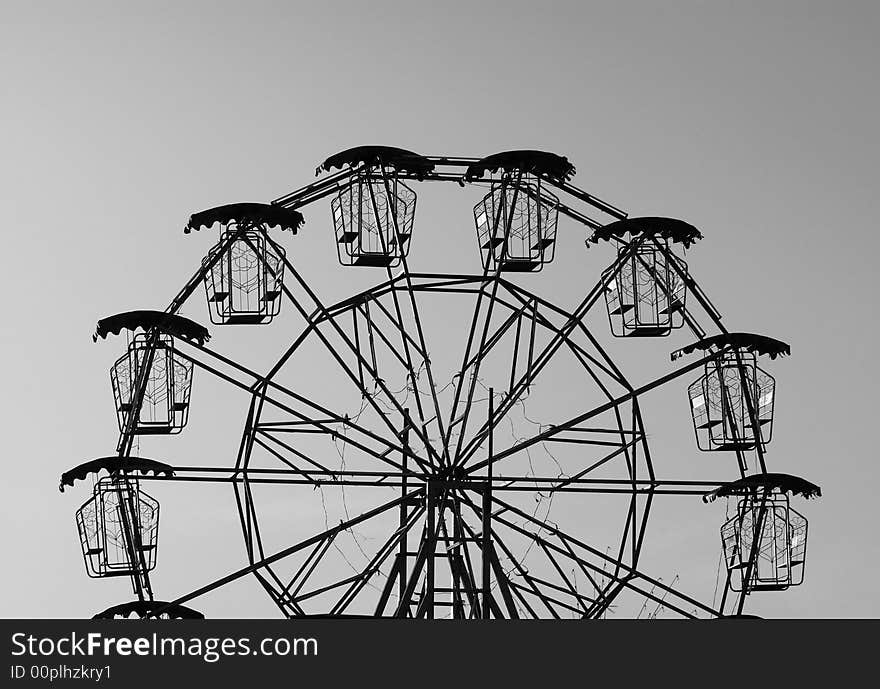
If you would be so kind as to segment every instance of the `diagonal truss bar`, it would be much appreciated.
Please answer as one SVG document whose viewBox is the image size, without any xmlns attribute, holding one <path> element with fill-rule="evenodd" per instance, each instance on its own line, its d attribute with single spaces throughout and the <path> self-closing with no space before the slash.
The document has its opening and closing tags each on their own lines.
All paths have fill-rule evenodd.
<svg viewBox="0 0 880 689">
<path fill-rule="evenodd" d="M 378 373 L 364 357 L 333 316 L 328 315 L 326 307 L 304 280 L 274 240 L 266 234 L 266 241 L 282 259 L 287 269 L 315 306 L 317 314 L 322 314 L 344 344 L 346 349 L 359 361 L 359 365 L 370 374 L 392 407 L 401 415 L 405 412 L 396 397 L 385 385 Z M 392 433 L 397 433 L 394 423 L 360 382 L 357 372 L 353 371 L 320 329 L 316 327 L 315 333 L 327 350 L 354 384 Z M 288 286 L 282 283 L 282 291 L 309 324 L 316 325 L 315 317 L 309 314 L 295 297 Z M 427 451 L 439 462 L 440 458 L 420 428 L 414 426 L 412 430 L 424 444 Z M 416 461 L 422 463 L 421 459 L 413 456 Z M 264 264 L 269 268 L 268 264 L 264 259 Z"/>
<path fill-rule="evenodd" d="M 632 400 L 660 386 L 686 374 L 729 351 L 731 347 L 723 347 L 716 352 L 685 366 L 678 370 L 660 377 L 642 386 L 553 427 L 494 455 L 493 462 L 496 462 L 535 444 L 549 439 L 602 413 Z M 466 473 L 472 473 L 489 464 L 488 460 L 482 460 L 466 467 Z"/>
<path fill-rule="evenodd" d="M 371 456 L 398 469 L 402 466 L 387 457 L 392 452 L 404 452 L 425 470 L 429 465 L 425 460 L 410 449 L 394 443 L 347 418 L 339 416 L 333 412 L 273 381 L 269 380 L 239 364 L 201 345 L 194 343 L 187 343 L 189 347 L 201 353 L 218 360 L 239 372 L 255 380 L 249 385 L 192 356 L 181 350 L 176 350 L 177 354 L 202 369 L 247 392 L 252 393 L 256 387 L 262 385 L 282 393 L 316 411 L 336 423 L 353 429 L 365 437 L 382 445 L 386 449 L 381 453 L 346 435 L 329 426 L 325 420 L 311 419 L 305 414 L 266 394 L 265 401 L 275 407 L 290 414 L 300 421 L 313 425 L 328 435 L 335 436 Z"/>
<path fill-rule="evenodd" d="M 419 505 L 414 508 L 403 525 L 397 528 L 377 552 L 364 569 L 351 584 L 349 588 L 330 611 L 331 615 L 342 614 L 374 575 L 378 572 L 380 567 L 388 558 L 425 511 L 424 505 Z M 393 581 L 392 577 L 388 578 Z"/>
<path fill-rule="evenodd" d="M 491 243 L 494 239 L 507 202 L 507 191 L 511 180 L 506 177 L 502 179 L 500 186 L 500 199 L 489 237 L 490 244 L 483 268 L 483 283 L 478 291 L 470 329 L 455 390 L 448 423 L 448 429 L 444 445 L 448 447 L 453 427 L 457 423 L 461 424 L 454 454 L 451 462 L 454 466 L 460 464 L 460 458 L 481 363 L 493 314 L 509 239 L 521 181 L 523 174 L 520 170 L 514 184 L 513 198 L 510 202 L 510 211 L 504 218 L 504 228 L 501 240 L 501 257 L 496 257 Z M 469 370 L 468 363 L 475 334 L 480 316 L 480 312 L 489 277 L 490 267 L 494 259 L 496 266 L 490 280 L 491 288 L 482 330 L 473 365 Z M 456 419 L 466 376 L 470 370 L 470 382 L 461 420 Z"/>
<path fill-rule="evenodd" d="M 606 288 L 612 277 L 605 274 L 570 315 L 565 324 L 556 332 L 551 340 L 535 358 L 533 364 L 518 381 L 513 390 L 499 405 L 494 422 L 499 423 L 521 397 L 561 346 L 567 341 L 570 334 L 584 318 Z M 475 434 L 465 451 L 458 456 L 461 465 L 469 459 L 485 439 L 490 424 L 486 423 L 483 430 Z M 619 270 L 634 249 L 630 247 L 619 255 L 614 265 L 614 270 Z"/>
<path fill-rule="evenodd" d="M 501 499 L 493 497 L 493 501 L 502 508 L 501 512 L 510 512 L 548 533 L 581 548 L 608 564 L 613 565 L 625 574 L 621 576 L 602 570 L 604 576 L 625 584 L 629 588 L 667 606 L 688 617 L 693 616 L 685 611 L 659 599 L 634 584 L 633 579 L 643 580 L 652 586 L 674 596 L 678 599 L 717 617 L 719 612 L 704 604 L 643 573 L 636 568 L 607 555 L 583 542 L 538 519 Z M 572 557 L 564 549 L 504 517 L 502 513 L 496 513 L 492 518 L 540 544 L 544 544 L 549 548 L 567 557 Z M 581 563 L 595 571 L 600 571 L 596 564 L 580 559 Z"/>
<path fill-rule="evenodd" d="M 259 560 L 180 597 L 165 605 L 150 612 L 149 617 L 158 617 L 169 608 L 183 604 L 207 593 L 266 567 L 304 549 L 319 543 L 330 536 L 339 533 L 399 506 L 402 502 L 413 499 L 424 494 L 424 490 L 420 488 L 408 494 L 394 499 L 382 505 L 341 523 L 323 532 Z"/>
</svg>

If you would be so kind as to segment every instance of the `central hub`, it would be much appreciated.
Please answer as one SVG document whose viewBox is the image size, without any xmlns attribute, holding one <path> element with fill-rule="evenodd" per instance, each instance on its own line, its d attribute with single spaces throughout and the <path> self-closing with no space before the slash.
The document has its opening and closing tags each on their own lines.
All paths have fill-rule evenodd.
<svg viewBox="0 0 880 689">
<path fill-rule="evenodd" d="M 448 483 L 458 483 L 467 480 L 467 475 L 462 466 L 450 465 L 440 467 L 435 476 L 435 480 L 438 481 Z"/>
<path fill-rule="evenodd" d="M 476 490 L 483 491 L 486 485 L 472 481 L 462 466 L 443 466 L 438 469 L 433 477 L 428 480 L 428 495 L 431 501 L 435 501 L 444 497 L 450 497 L 453 492 L 464 490 Z"/>
</svg>

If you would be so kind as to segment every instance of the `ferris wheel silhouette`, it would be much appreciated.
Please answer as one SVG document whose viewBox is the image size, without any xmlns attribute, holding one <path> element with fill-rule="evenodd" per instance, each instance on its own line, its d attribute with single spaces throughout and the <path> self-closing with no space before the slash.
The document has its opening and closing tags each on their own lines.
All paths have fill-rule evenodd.
<svg viewBox="0 0 880 689">
<path fill-rule="evenodd" d="M 783 590 L 803 582 L 808 522 L 791 507 L 789 495 L 818 496 L 820 488 L 802 478 L 767 471 L 766 451 L 774 428 L 775 379 L 757 363 L 791 353 L 787 344 L 766 336 L 729 331 L 678 253 L 703 237 L 695 227 L 678 219 L 633 217 L 571 184 L 575 169 L 566 158 L 542 151 L 509 151 L 482 158 L 424 156 L 398 148 L 363 146 L 329 157 L 318 169 L 319 180 L 269 203 L 235 203 L 193 214 L 184 233 L 220 227 L 219 239 L 165 310 L 130 311 L 99 320 L 94 339 L 130 332 L 129 345 L 110 370 L 119 431 L 116 453 L 77 466 L 61 476 L 61 488 L 92 476 L 94 489 L 75 517 L 88 575 L 129 578 L 137 600 L 108 608 L 97 617 L 200 617 L 190 601 L 248 575 L 256 578 L 283 616 L 360 616 L 484 618 L 604 618 L 624 591 L 684 617 L 742 616 L 749 593 Z M 234 491 L 248 564 L 194 590 L 156 600 L 149 575 L 157 563 L 159 503 L 141 488 L 149 481 L 224 482 Z M 735 512 L 720 529 L 724 585 L 720 601 L 705 602 L 642 567 L 641 555 L 656 500 L 695 500 L 733 499 Z M 482 270 L 471 274 L 418 272 L 410 266 L 410 248 L 417 240 L 415 186 L 444 181 L 488 190 L 472 210 Z M 222 462 L 209 466 L 175 466 L 133 453 L 135 439 L 183 432 L 201 375 L 211 375 L 250 399 L 239 442 Z M 663 476 L 653 460 L 640 404 L 645 395 L 691 374 L 687 395 L 697 448 L 737 458 L 723 479 L 683 480 Z M 335 248 L 342 265 L 376 272 L 380 282 L 334 303 L 325 303 L 296 267 L 311 259 L 281 245 L 282 232 L 295 236 L 304 224 L 302 210 L 329 198 Z M 558 232 L 565 223 L 587 230 L 587 250 L 613 245 L 615 258 L 571 309 L 539 294 L 540 273 L 555 258 Z M 645 383 L 631 380 L 585 322 L 593 310 L 604 310 L 612 336 L 651 346 L 675 330 L 688 329 L 695 341 L 671 354 L 674 368 Z M 228 326 L 268 327 L 284 308 L 299 325 L 294 337 L 279 337 L 279 353 L 270 369 L 260 372 L 214 348 Z M 324 489 L 343 490 L 344 519 L 320 525 L 307 537 L 284 543 L 286 511 L 308 491 L 324 497 Z M 555 419 L 535 423 L 524 405 L 546 378 Z M 602 542 L 593 542 L 577 533 L 579 511 L 592 502 L 605 517 L 595 528 Z M 214 334 L 178 311 L 203 288 Z M 290 371 L 314 370 L 322 389 L 302 387 Z M 355 565 L 339 545 L 344 533 L 356 544 L 361 562 Z M 452 321 L 466 334 L 456 348 L 448 342 Z M 568 505 L 562 518 L 549 519 L 553 499 Z M 444 357 L 456 362 L 446 376 L 438 369 Z M 564 468 L 554 448 L 568 449 Z M 539 470 L 531 453 L 543 450 Z"/>
</svg>

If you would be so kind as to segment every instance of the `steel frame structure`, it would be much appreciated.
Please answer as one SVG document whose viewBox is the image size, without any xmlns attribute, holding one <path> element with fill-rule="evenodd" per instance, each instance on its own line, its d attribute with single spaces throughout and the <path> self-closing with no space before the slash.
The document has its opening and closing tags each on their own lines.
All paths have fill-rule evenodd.
<svg viewBox="0 0 880 689">
<path fill-rule="evenodd" d="M 234 466 L 174 466 L 173 473 L 137 477 L 139 481 L 221 482 L 233 485 L 249 561 L 240 569 L 166 603 L 149 605 L 147 616 L 159 616 L 243 576 L 254 575 L 286 617 L 307 616 L 307 601 L 336 592 L 335 603 L 316 616 L 381 616 L 433 618 L 445 611 L 454 618 L 604 617 L 620 591 L 629 590 L 684 617 L 741 615 L 749 590 L 734 592 L 729 571 L 719 606 L 700 601 L 640 569 L 640 557 L 652 503 L 657 495 L 702 496 L 731 478 L 704 481 L 664 480 L 656 477 L 639 404 L 642 396 L 724 357 L 739 356 L 733 346 L 722 346 L 649 382 L 634 386 L 621 372 L 583 322 L 624 265 L 648 246 L 664 255 L 692 297 L 682 314 L 685 326 L 700 340 L 709 332 L 728 333 L 717 310 L 665 242 L 648 234 L 626 241 L 612 237 L 619 246 L 615 260 L 574 309 L 565 310 L 507 278 L 502 261 L 486 260 L 478 275 L 411 272 L 405 251 L 396 265 L 384 266 L 385 281 L 335 304 L 323 303 L 265 227 L 245 222 L 226 234 L 164 311 L 177 314 L 234 240 L 245 241 L 270 273 L 276 269 L 261 255 L 261 244 L 282 260 L 284 298 L 306 325 L 269 371 L 261 374 L 197 341 L 175 340 L 175 354 L 251 397 Z M 254 487 L 266 484 L 394 489 L 395 498 L 278 551 L 267 552 L 261 537 Z M 498 429 L 558 352 L 564 350 L 574 358 L 603 395 L 603 401 L 519 441 L 499 448 Z M 621 496 L 630 504 L 616 553 L 604 551 L 517 507 L 512 498 L 539 485 L 543 494 L 595 494 Z M 427 294 L 468 295 L 476 301 L 460 366 L 455 375 L 451 408 L 443 412 L 419 308 L 419 298 Z M 320 343 L 381 423 L 377 431 L 278 382 L 278 373 L 308 340 Z M 484 184 L 463 174 L 478 158 L 430 156 L 431 170 L 414 172 L 385 165 L 352 165 L 271 202 L 281 208 L 298 210 L 337 193 L 356 178 L 367 176 L 389 191 L 394 180 Z M 315 581 L 314 572 L 339 534 L 378 517 L 395 520 L 396 526 L 362 570 L 333 581 Z M 507 463 L 540 443 L 568 443 L 602 453 L 597 461 L 566 476 L 528 476 L 506 471 Z M 539 174 L 541 184 L 559 195 L 558 212 L 592 231 L 627 217 L 626 213 L 561 179 Z M 373 470 L 335 468 L 297 447 L 297 437 L 312 433 L 332 439 L 375 463 Z M 516 339 L 506 390 L 490 390 L 486 406 L 479 399 L 479 370 L 505 336 Z M 405 406 L 384 379 L 375 353 L 377 346 L 413 381 L 426 380 L 429 393 L 415 394 L 414 405 Z M 139 373 L 126 426 L 119 435 L 117 457 L 130 457 L 152 352 Z M 507 544 L 507 536 L 521 539 L 542 552 L 555 580 L 530 571 Z M 131 576 L 134 592 L 145 604 L 154 600 L 146 566 Z M 293 555 L 304 559 L 292 579 L 281 577 L 272 566 Z M 371 610 L 354 612 L 367 586 L 382 583 Z M 603 477 L 599 469 L 621 458 L 627 473 L 617 478 Z M 520 173 L 502 172 L 493 182 L 515 188 L 524 181 Z M 254 465 L 256 448 L 277 458 L 279 469 Z M 766 472 L 765 448 L 759 442 L 753 447 L 761 471 Z M 735 449 L 741 478 L 747 474 L 746 450 Z M 568 573 L 576 569 L 591 585 L 580 590 Z M 125 523 L 126 536 L 137 551 L 138 530 Z M 755 437 L 761 437 L 755 410 L 750 409 Z M 267 421 L 269 409 L 286 417 L 285 421 Z M 158 327 L 147 334 L 155 345 L 161 335 Z M 121 469 L 114 480 L 126 481 L 130 473 Z M 263 234 L 264 244 L 250 241 L 256 231 Z"/>
</svg>

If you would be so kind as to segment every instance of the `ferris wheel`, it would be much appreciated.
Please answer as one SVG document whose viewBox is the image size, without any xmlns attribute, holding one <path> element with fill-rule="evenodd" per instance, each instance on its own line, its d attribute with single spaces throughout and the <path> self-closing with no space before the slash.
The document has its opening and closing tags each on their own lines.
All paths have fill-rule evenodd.
<svg viewBox="0 0 880 689">
<path fill-rule="evenodd" d="M 75 517 L 88 576 L 130 578 L 135 600 L 112 606 L 95 617 L 201 617 L 190 602 L 246 576 L 254 577 L 284 616 L 384 616 L 404 618 L 602 618 L 627 596 L 684 617 L 743 616 L 749 594 L 798 586 L 804 577 L 808 521 L 790 505 L 790 495 L 820 496 L 820 488 L 802 478 L 768 471 L 766 454 L 773 427 L 776 381 L 758 362 L 791 353 L 788 344 L 766 336 L 728 330 L 680 254 L 703 236 L 688 222 L 662 217 L 633 217 L 571 184 L 575 169 L 565 157 L 539 151 L 509 151 L 482 158 L 425 156 L 393 147 L 363 146 L 332 155 L 316 170 L 319 180 L 269 203 L 237 203 L 195 213 L 183 232 L 220 229 L 219 239 L 165 310 L 134 310 L 99 320 L 94 339 L 128 333 L 128 348 L 109 370 L 120 434 L 115 453 L 82 464 L 62 475 L 61 488 L 89 478 L 94 487 Z M 235 498 L 247 564 L 196 589 L 156 599 L 149 574 L 157 564 L 159 504 L 141 485 L 168 481 L 228 483 Z M 728 497 L 734 509 L 720 529 L 721 596 L 706 602 L 645 567 L 642 549 L 652 537 L 651 516 L 660 501 L 708 501 Z M 452 182 L 484 191 L 472 214 L 481 269 L 472 273 L 419 272 L 410 262 L 410 247 L 417 241 L 415 187 L 428 182 Z M 164 437 L 185 430 L 202 376 L 213 376 L 248 403 L 240 437 L 214 465 L 174 465 L 140 456 L 140 439 L 160 453 Z M 651 450 L 641 402 L 654 390 L 673 384 L 687 376 L 681 423 L 693 426 L 696 449 L 726 457 L 698 480 L 669 477 Z M 308 257 L 293 249 L 304 220 L 302 210 L 329 201 L 327 235 L 343 265 L 371 279 L 368 287 L 328 304 L 302 273 Z M 609 266 L 594 279 L 584 278 L 573 309 L 541 294 L 542 272 L 555 259 L 558 231 L 585 231 L 587 251 L 609 251 Z M 676 330 L 687 329 L 692 343 L 671 353 L 671 367 L 647 382 L 631 380 L 596 332 L 595 311 L 610 334 L 649 349 Z M 249 326 L 279 347 L 268 371 L 222 352 L 223 336 L 230 326 Z M 178 313 L 203 291 L 214 332 Z M 271 330 L 296 323 L 273 338 Z"/>
</svg>

